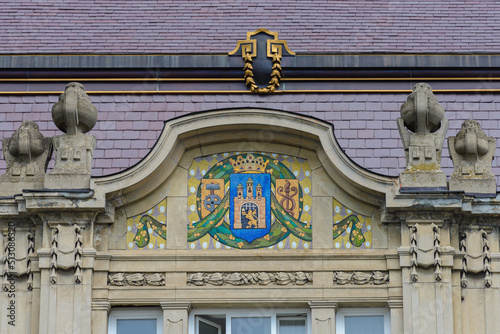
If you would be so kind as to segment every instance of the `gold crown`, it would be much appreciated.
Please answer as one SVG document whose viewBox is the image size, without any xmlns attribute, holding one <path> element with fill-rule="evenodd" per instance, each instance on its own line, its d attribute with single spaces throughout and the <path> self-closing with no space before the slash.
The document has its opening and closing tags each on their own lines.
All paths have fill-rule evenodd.
<svg viewBox="0 0 500 334">
<path fill-rule="evenodd" d="M 230 158 L 230 162 L 233 167 L 235 173 L 265 173 L 266 168 L 269 161 L 261 157 L 255 158 L 251 152 L 244 158 L 240 155 L 237 156 L 236 160 Z"/>
</svg>

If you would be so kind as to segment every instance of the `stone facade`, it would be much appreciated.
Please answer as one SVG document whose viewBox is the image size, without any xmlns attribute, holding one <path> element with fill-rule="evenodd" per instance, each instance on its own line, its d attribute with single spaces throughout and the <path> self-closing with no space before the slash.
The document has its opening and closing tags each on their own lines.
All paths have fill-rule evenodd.
<svg viewBox="0 0 500 334">
<path fill-rule="evenodd" d="M 0 209 L 2 281 L 0 329 L 4 333 L 108 333 L 119 310 L 159 310 L 163 333 L 195 333 L 195 321 L 204 315 L 231 310 L 274 309 L 266 314 L 288 314 L 285 310 L 299 310 L 304 313 L 309 334 L 335 333 L 344 323 L 344 313 L 361 306 L 386 312 L 391 333 L 494 333 L 500 330 L 500 320 L 496 315 L 500 302 L 500 227 L 497 220 L 500 204 L 495 185 L 486 189 L 481 184 L 493 180 L 488 172 L 477 173 L 458 188 L 451 189 L 452 185 L 430 182 L 426 171 L 414 173 L 410 180 L 403 170 L 400 178 L 373 174 L 352 162 L 337 143 L 329 123 L 297 114 L 258 108 L 243 108 L 211 111 L 177 118 L 166 123 L 157 143 L 143 160 L 128 170 L 80 183 L 90 170 L 78 167 L 97 159 L 83 150 L 79 160 L 59 169 L 64 160 L 57 151 L 63 141 L 66 149 L 75 153 L 87 139 L 74 141 L 73 136 L 90 136 L 77 132 L 43 139 L 32 124 L 24 125 L 3 147 L 17 140 L 21 149 L 8 151 L 16 157 L 30 150 L 43 153 L 41 143 L 50 142 L 56 148 L 54 171 L 43 170 L 37 184 L 26 178 L 12 178 L 8 172 L 0 181 Z M 433 170 L 440 172 L 440 147 L 446 136 L 462 157 L 452 157 L 457 165 L 489 172 L 495 143 L 480 133 L 476 122 L 472 134 L 451 134 L 436 131 L 447 115 L 443 112 L 429 131 L 421 131 L 405 116 L 399 122 L 403 142 L 417 143 L 425 154 L 429 150 Z M 233 226 L 232 180 L 241 180 L 260 180 L 258 194 L 270 202 L 266 224 L 246 235 Z M 456 138 L 463 138 L 476 159 L 461 152 Z M 85 96 L 82 85 L 70 84 L 67 89 L 77 89 L 75 96 Z M 81 108 L 74 103 L 73 111 L 93 110 L 89 101 Z M 428 85 L 418 85 L 415 90 L 426 89 L 426 102 L 432 92 Z M 416 132 L 420 137 L 413 140 L 404 131 Z M 49 175 L 58 171 L 57 187 Z M 436 98 L 431 98 L 434 110 L 440 106 Z M 68 121 L 76 113 L 65 109 Z M 262 174 L 270 175 L 269 183 L 263 182 Z M 99 116 L 90 113 L 89 125 Z M 249 197 L 253 189 L 243 189 Z M 22 138 L 37 138 L 34 143 Z"/>
</svg>

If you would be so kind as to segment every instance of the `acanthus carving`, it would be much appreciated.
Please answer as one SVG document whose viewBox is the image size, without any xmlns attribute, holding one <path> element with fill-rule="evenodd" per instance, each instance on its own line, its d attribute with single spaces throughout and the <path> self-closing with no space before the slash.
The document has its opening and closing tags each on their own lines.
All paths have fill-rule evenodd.
<svg viewBox="0 0 500 334">
<path fill-rule="evenodd" d="M 50 273 L 49 277 L 52 284 L 57 284 L 57 270 L 59 269 L 66 270 L 74 268 L 75 271 L 74 276 L 75 282 L 78 284 L 82 282 L 82 262 L 83 248 L 82 229 L 78 226 L 66 226 L 58 225 L 52 229 L 52 233 L 50 257 Z"/>
<path fill-rule="evenodd" d="M 380 285 L 385 284 L 389 282 L 389 276 L 388 272 L 375 271 L 369 272 L 353 271 L 355 272 L 346 272 L 338 271 L 334 273 L 333 283 L 340 285 L 352 284 L 359 285 L 368 285 L 366 284 Z"/>
<path fill-rule="evenodd" d="M 492 283 L 491 270 L 491 257 L 488 237 L 488 233 L 482 229 L 478 231 L 463 232 L 460 236 L 460 251 L 464 253 L 462 261 L 461 280 L 461 286 L 465 289 L 468 285 L 468 281 L 467 274 L 470 273 L 476 274 L 484 272 L 484 285 L 487 287 L 491 287 Z"/>
<path fill-rule="evenodd" d="M 439 233 L 440 227 L 433 223 L 431 224 L 416 224 L 410 227 L 410 247 L 409 252 L 411 257 L 410 262 L 410 278 L 412 282 L 418 281 L 418 267 L 427 268 L 434 267 L 434 276 L 436 281 L 442 281 L 442 253 L 440 235 Z"/>
<path fill-rule="evenodd" d="M 109 286 L 165 286 L 165 273 L 109 273 L 107 280 Z"/>
<path fill-rule="evenodd" d="M 208 285 L 222 286 L 227 284 L 235 286 L 254 285 L 267 285 L 271 284 L 280 285 L 286 285 L 290 284 L 295 285 L 306 285 L 312 283 L 312 273 L 298 271 L 300 272 L 243 272 L 223 273 L 219 272 L 211 273 L 203 273 L 201 272 L 188 274 L 187 283 L 189 285 L 203 286 Z"/>
</svg>

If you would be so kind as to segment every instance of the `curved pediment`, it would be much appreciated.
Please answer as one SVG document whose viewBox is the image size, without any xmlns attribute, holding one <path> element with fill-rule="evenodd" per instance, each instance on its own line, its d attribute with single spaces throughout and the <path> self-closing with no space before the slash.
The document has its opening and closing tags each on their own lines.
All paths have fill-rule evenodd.
<svg viewBox="0 0 500 334">
<path fill-rule="evenodd" d="M 140 249 L 186 248 L 197 249 L 214 249 L 222 247 L 250 249 L 269 247 L 306 249 L 312 247 L 313 225 L 317 223 L 315 245 L 340 248 L 362 247 L 371 248 L 373 232 L 380 231 L 380 209 L 384 204 L 386 196 L 397 190 L 397 179 L 371 173 L 356 164 L 347 157 L 336 141 L 331 124 L 309 117 L 280 111 L 261 109 L 230 109 L 193 114 L 167 122 L 158 141 L 151 151 L 140 163 L 119 174 L 93 179 L 93 185 L 97 193 L 105 194 L 108 204 L 116 214 L 112 220 L 120 231 L 127 230 L 127 242 L 117 248 Z"/>
<path fill-rule="evenodd" d="M 337 142 L 330 124 L 313 118 L 291 113 L 266 109 L 244 108 L 212 111 L 193 114 L 168 121 L 158 141 L 147 156 L 136 165 L 118 174 L 93 179 L 94 187 L 119 201 L 122 205 L 134 202 L 155 191 L 173 173 L 176 166 L 187 168 L 191 161 L 185 153 L 204 155 L 234 151 L 260 151 L 287 154 L 307 158 L 315 155 L 317 162 L 312 169 L 322 167 L 335 183 L 363 201 L 375 204 L 383 198 L 385 193 L 393 191 L 398 179 L 372 173 L 353 162 L 343 151 Z"/>
</svg>

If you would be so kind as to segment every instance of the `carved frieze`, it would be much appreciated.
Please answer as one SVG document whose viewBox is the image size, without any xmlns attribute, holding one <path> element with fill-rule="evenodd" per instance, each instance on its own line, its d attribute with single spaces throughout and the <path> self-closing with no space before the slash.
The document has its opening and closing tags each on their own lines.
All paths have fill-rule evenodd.
<svg viewBox="0 0 500 334">
<path fill-rule="evenodd" d="M 367 272 L 359 271 L 347 272 L 338 271 L 334 273 L 333 283 L 339 285 L 346 285 L 350 284 L 359 285 L 368 285 L 366 284 L 380 285 L 385 284 L 389 282 L 389 276 L 388 272 L 375 271 Z"/>
<path fill-rule="evenodd" d="M 165 286 L 165 273 L 122 273 L 109 273 L 107 280 L 109 286 Z"/>
<path fill-rule="evenodd" d="M 298 271 L 300 272 L 244 272 L 222 273 L 223 272 L 205 273 L 200 272 L 196 273 L 189 273 L 187 279 L 187 284 L 199 286 L 212 285 L 216 286 L 229 285 L 237 286 L 252 285 L 306 285 L 312 283 L 312 273 Z"/>
</svg>

